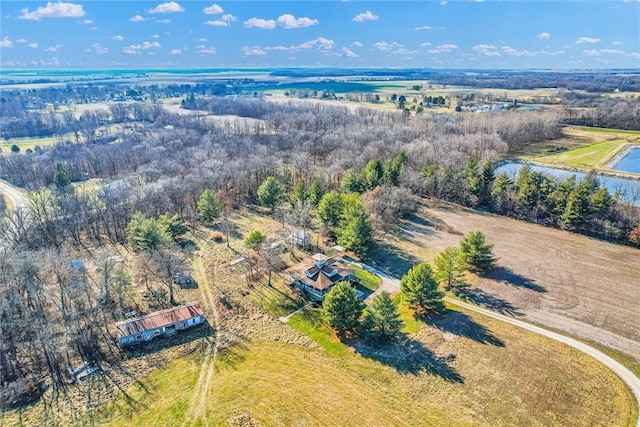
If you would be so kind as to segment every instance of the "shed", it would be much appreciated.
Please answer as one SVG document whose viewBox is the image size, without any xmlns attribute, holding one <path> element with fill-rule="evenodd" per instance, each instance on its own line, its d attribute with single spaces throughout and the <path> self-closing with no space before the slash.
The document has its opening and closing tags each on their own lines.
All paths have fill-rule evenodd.
<svg viewBox="0 0 640 427">
<path fill-rule="evenodd" d="M 148 341 L 160 336 L 170 336 L 175 334 L 179 331 L 204 323 L 204 313 L 198 302 L 156 312 L 143 316 L 125 321 L 117 322 L 115 325 L 121 347 L 128 346 Z"/>
<path fill-rule="evenodd" d="M 304 248 L 311 246 L 311 235 L 303 230 L 294 230 L 290 235 L 291 240 L 296 246 Z"/>
</svg>

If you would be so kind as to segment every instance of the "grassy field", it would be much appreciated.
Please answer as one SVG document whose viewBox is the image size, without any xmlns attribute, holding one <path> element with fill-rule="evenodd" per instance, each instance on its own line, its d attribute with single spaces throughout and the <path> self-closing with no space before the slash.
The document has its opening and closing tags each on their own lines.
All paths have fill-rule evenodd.
<svg viewBox="0 0 640 427">
<path fill-rule="evenodd" d="M 419 330 L 397 349 L 372 352 L 364 347 L 348 348 L 313 320 L 294 325 L 309 334 L 328 351 L 308 349 L 280 343 L 253 343 L 221 351 L 207 399 L 206 417 L 208 425 L 224 425 L 244 414 L 264 425 L 531 425 L 537 426 L 566 425 L 609 425 L 630 426 L 632 412 L 628 392 L 612 374 L 599 364 L 571 349 L 538 336 L 468 313 L 452 312 L 430 325 L 419 323 Z M 135 405 L 119 400 L 92 415 L 101 424 L 119 426 L 205 425 L 200 422 L 185 420 L 186 406 L 181 397 L 189 394 L 198 376 L 199 358 L 195 355 L 178 360 L 155 372 L 128 392 Z"/>
<path fill-rule="evenodd" d="M 563 130 L 563 137 L 555 140 L 532 144 L 519 151 L 510 153 L 510 155 L 517 155 L 526 160 L 532 160 L 538 162 L 584 169 L 606 169 L 606 163 L 614 158 L 616 154 L 628 144 L 640 142 L 640 132 L 622 130 L 578 127 L 568 127 Z"/>
<path fill-rule="evenodd" d="M 73 135 L 70 134 L 60 137 L 32 138 L 13 138 L 9 140 L 3 140 L 0 143 L 0 147 L 5 154 L 10 153 L 12 145 L 17 145 L 20 149 L 21 153 L 28 149 L 33 149 L 37 145 L 41 147 L 50 146 L 68 139 L 72 139 Z"/>
</svg>

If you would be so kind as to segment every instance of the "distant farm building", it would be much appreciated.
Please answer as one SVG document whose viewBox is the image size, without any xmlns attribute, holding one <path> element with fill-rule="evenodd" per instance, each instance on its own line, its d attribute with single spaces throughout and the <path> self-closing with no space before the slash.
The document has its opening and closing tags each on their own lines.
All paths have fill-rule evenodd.
<svg viewBox="0 0 640 427">
<path fill-rule="evenodd" d="M 115 323 L 120 345 L 123 347 L 149 341 L 157 337 L 174 335 L 179 331 L 204 323 L 204 313 L 198 302 L 172 308 L 152 313 L 148 315 Z"/>
<path fill-rule="evenodd" d="M 338 282 L 345 281 L 353 281 L 355 270 L 347 266 L 333 258 L 330 258 L 323 254 L 316 254 L 285 270 L 289 277 L 291 284 L 299 289 L 312 301 L 322 301 L 328 293 Z"/>
</svg>

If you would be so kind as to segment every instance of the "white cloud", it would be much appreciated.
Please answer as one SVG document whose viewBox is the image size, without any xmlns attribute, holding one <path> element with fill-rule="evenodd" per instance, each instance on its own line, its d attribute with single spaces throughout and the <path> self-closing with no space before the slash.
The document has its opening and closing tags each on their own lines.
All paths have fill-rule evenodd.
<svg viewBox="0 0 640 427">
<path fill-rule="evenodd" d="M 0 40 L 0 48 L 9 48 L 13 47 L 13 43 L 12 42 L 7 35 L 2 40 Z"/>
<path fill-rule="evenodd" d="M 362 43 L 358 41 L 355 41 L 349 46 L 354 47 L 362 47 L 363 45 Z"/>
<path fill-rule="evenodd" d="M 620 41 L 614 41 L 612 44 L 612 45 L 617 46 L 621 46 L 624 44 Z"/>
<path fill-rule="evenodd" d="M 401 48 L 392 52 L 393 54 L 404 55 L 409 55 L 419 53 L 415 50 L 409 50 L 405 48 Z"/>
<path fill-rule="evenodd" d="M 389 43 L 385 41 L 381 41 L 374 44 L 374 46 L 377 50 L 384 51 L 388 51 L 394 49 L 400 48 L 403 46 L 402 45 L 396 42 Z"/>
<path fill-rule="evenodd" d="M 518 50 L 509 46 L 504 46 L 501 48 L 504 53 L 509 56 L 524 56 L 531 57 L 536 56 L 537 52 L 533 52 L 526 50 Z"/>
<path fill-rule="evenodd" d="M 415 27 L 416 32 L 417 31 L 426 30 L 431 30 L 432 28 L 432 27 L 428 25 L 424 25 L 424 26 Z"/>
<path fill-rule="evenodd" d="M 121 35 L 117 35 L 111 38 L 113 39 L 111 40 L 120 41 L 124 40 L 124 37 Z"/>
<path fill-rule="evenodd" d="M 636 52 L 632 52 L 626 55 L 626 56 L 634 58 L 640 58 L 640 53 Z"/>
<path fill-rule="evenodd" d="M 179 49 L 172 49 L 170 52 L 171 55 L 179 55 L 181 54 L 181 50 Z"/>
<path fill-rule="evenodd" d="M 278 17 L 277 22 L 282 28 L 289 29 L 301 28 L 317 25 L 319 20 L 306 17 L 295 18 L 292 14 L 284 14 Z"/>
<path fill-rule="evenodd" d="M 93 24 L 93 20 L 87 19 L 86 19 L 81 22 L 81 23 L 86 25 Z"/>
<path fill-rule="evenodd" d="M 601 41 L 601 39 L 597 38 L 585 37 L 581 37 L 574 43 L 579 44 L 588 43 L 592 44 L 597 43 Z"/>
<path fill-rule="evenodd" d="M 591 50 L 583 50 L 583 55 L 588 56 L 600 56 L 600 52 L 599 51 L 594 49 L 589 49 Z"/>
<path fill-rule="evenodd" d="M 472 49 L 480 54 L 484 56 L 500 56 L 500 53 L 496 50 L 496 46 L 492 45 L 482 44 L 478 44 L 480 45 L 473 46 Z"/>
<path fill-rule="evenodd" d="M 162 14 L 171 13 L 184 12 L 184 8 L 176 2 L 168 2 L 160 4 L 154 8 L 147 11 L 151 14 L 158 14 L 158 13 Z"/>
<path fill-rule="evenodd" d="M 445 6 L 447 4 L 447 0 L 441 0 L 440 3 L 441 6 Z"/>
<path fill-rule="evenodd" d="M 367 10 L 366 12 L 356 15 L 353 19 L 353 21 L 358 22 L 373 21 L 377 21 L 379 18 L 379 16 L 372 13 L 371 11 Z"/>
<path fill-rule="evenodd" d="M 136 47 L 136 45 L 130 45 L 132 46 L 128 46 L 122 49 L 122 53 L 126 55 L 139 55 L 142 53 L 139 48 Z"/>
<path fill-rule="evenodd" d="M 226 27 L 228 26 L 227 22 L 226 22 L 222 20 L 209 20 L 204 22 L 205 25 L 214 26 Z"/>
<path fill-rule="evenodd" d="M 154 48 L 160 48 L 161 44 L 157 41 L 151 42 L 146 41 L 142 44 L 137 44 L 128 46 L 122 49 L 122 53 L 129 55 L 140 55 L 142 50 L 146 50 Z"/>
<path fill-rule="evenodd" d="M 167 24 L 171 22 L 171 19 L 158 19 L 154 21 L 157 23 L 163 24 Z"/>
<path fill-rule="evenodd" d="M 339 56 L 350 58 L 356 58 L 360 56 L 348 48 L 347 47 L 343 47 L 340 52 Z"/>
<path fill-rule="evenodd" d="M 142 16 L 138 15 L 135 15 L 135 16 L 129 19 L 129 21 L 134 22 L 138 22 L 145 21 L 145 20 Z"/>
<path fill-rule="evenodd" d="M 452 51 L 453 50 L 458 48 L 456 45 L 452 44 L 442 44 L 429 51 L 430 54 L 434 54 L 447 53 Z"/>
<path fill-rule="evenodd" d="M 243 56 L 263 56 L 267 54 L 267 52 L 261 48 L 257 46 L 250 47 L 246 46 L 242 48 L 243 52 Z"/>
<path fill-rule="evenodd" d="M 39 20 L 43 18 L 62 18 L 73 17 L 77 18 L 86 15 L 82 5 L 70 3 L 58 2 L 53 3 L 49 1 L 45 7 L 39 7 L 33 11 L 31 11 L 27 8 L 22 9 L 21 12 L 20 19 L 35 20 Z"/>
<path fill-rule="evenodd" d="M 206 55 L 212 55 L 216 53 L 216 48 L 212 47 L 202 47 L 200 48 L 199 48 L 198 52 L 201 56 Z"/>
<path fill-rule="evenodd" d="M 26 39 L 22 38 L 15 40 L 16 43 L 26 43 L 27 41 Z"/>
<path fill-rule="evenodd" d="M 30 48 L 35 49 L 39 47 L 39 44 L 36 42 L 34 42 L 27 45 Z"/>
<path fill-rule="evenodd" d="M 621 55 L 625 54 L 625 52 L 621 50 L 617 49 L 601 49 L 599 53 L 617 55 Z"/>
<path fill-rule="evenodd" d="M 550 38 L 550 33 L 546 32 L 542 32 L 538 34 L 537 33 L 536 37 L 541 40 L 546 40 Z"/>
<path fill-rule="evenodd" d="M 231 14 L 226 14 L 221 17 L 221 19 L 215 20 L 209 20 L 205 22 L 206 25 L 215 26 L 227 27 L 231 25 L 231 22 L 233 22 L 237 20 L 237 18 Z"/>
<path fill-rule="evenodd" d="M 308 50 L 314 48 L 323 52 L 326 53 L 332 50 L 335 44 L 333 40 L 330 40 L 323 37 L 318 37 L 317 39 L 311 40 L 300 44 L 296 46 L 279 46 L 265 47 L 264 50 L 267 51 L 280 51 L 295 52 L 304 50 Z"/>
<path fill-rule="evenodd" d="M 472 1 L 478 3 L 482 3 L 486 1 L 484 0 L 472 0 Z"/>
<path fill-rule="evenodd" d="M 216 4 L 213 4 L 213 5 L 206 7 L 202 10 L 204 14 L 210 15 L 213 14 L 219 14 L 223 13 L 223 8 Z"/>
<path fill-rule="evenodd" d="M 157 34 L 153 34 L 155 35 L 150 36 L 150 38 L 154 38 L 157 39 L 161 37 Z"/>
<path fill-rule="evenodd" d="M 334 41 L 327 39 L 323 37 L 318 37 L 317 39 L 306 42 L 299 45 L 299 49 L 309 49 L 315 47 L 319 50 L 324 51 L 332 50 L 334 45 Z"/>
<path fill-rule="evenodd" d="M 426 47 L 432 46 L 431 45 L 431 43 L 429 42 L 425 42 L 420 45 Z"/>
<path fill-rule="evenodd" d="M 84 51 L 101 55 L 103 54 L 107 54 L 109 51 L 109 49 L 105 47 L 100 43 L 96 43 L 91 46 Z"/>
<path fill-rule="evenodd" d="M 61 44 L 56 44 L 58 45 L 51 46 L 44 50 L 47 52 L 56 52 L 65 45 Z"/>
<path fill-rule="evenodd" d="M 201 42 L 205 42 L 208 40 L 205 38 L 201 38 L 197 41 Z"/>
<path fill-rule="evenodd" d="M 276 25 L 276 21 L 274 20 L 266 20 L 258 18 L 251 18 L 243 23 L 246 28 L 274 29 Z"/>
</svg>

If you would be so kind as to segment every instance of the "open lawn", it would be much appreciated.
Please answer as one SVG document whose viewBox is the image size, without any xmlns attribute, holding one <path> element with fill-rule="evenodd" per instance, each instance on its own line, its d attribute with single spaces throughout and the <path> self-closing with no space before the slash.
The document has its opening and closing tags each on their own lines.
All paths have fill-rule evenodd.
<svg viewBox="0 0 640 427">
<path fill-rule="evenodd" d="M 530 160 L 542 163 L 586 169 L 606 169 L 606 163 L 613 159 L 628 143 L 640 143 L 640 132 L 623 130 L 579 127 L 565 127 L 563 131 L 563 138 L 531 144 L 518 151 L 509 153 L 510 156 L 516 155 L 526 160 Z"/>
<path fill-rule="evenodd" d="M 498 425 L 586 425 L 630 426 L 632 419 L 628 393 L 616 377 L 602 366 L 572 349 L 546 339 L 476 315 L 453 311 L 441 318 L 419 324 L 419 331 L 395 347 L 377 351 L 358 343 L 355 351 L 338 342 L 330 333 L 321 332 L 309 334 L 330 351 L 315 350 L 281 343 L 250 343 L 221 350 L 213 379 L 207 397 L 206 416 L 209 425 L 223 425 L 239 417 L 251 418 L 263 425 Z M 154 372 L 139 385 L 131 388 L 128 395 L 136 402 L 133 406 L 121 399 L 93 414 L 93 420 L 101 424 L 119 426 L 205 425 L 194 420 L 184 420 L 186 406 L 182 396 L 189 395 L 198 375 L 199 357 L 194 355 L 176 361 Z M 337 352 L 331 349 L 333 345 L 344 350 Z"/>
<path fill-rule="evenodd" d="M 595 240 L 584 236 L 502 217 L 485 214 L 437 202 L 426 202 L 419 214 L 404 222 L 396 233 L 385 238 L 387 253 L 412 254 L 404 264 L 406 269 L 413 262 L 432 261 L 437 252 L 449 246 L 457 246 L 464 233 L 473 230 L 482 230 L 495 245 L 494 252 L 499 259 L 497 268 L 484 277 L 469 276 L 470 284 L 480 286 L 464 298 L 496 310 L 523 316 L 527 320 L 571 333 L 588 340 L 597 342 L 640 359 L 640 311 L 637 306 L 640 296 L 640 250 Z M 403 259 L 396 255 L 399 266 Z"/>
<path fill-rule="evenodd" d="M 380 284 L 380 278 L 369 272 L 364 269 L 358 265 L 354 264 L 348 264 L 351 268 L 355 269 L 355 275 L 360 281 L 360 285 L 372 291 L 376 290 Z"/>
</svg>

